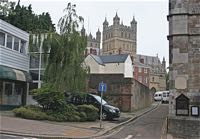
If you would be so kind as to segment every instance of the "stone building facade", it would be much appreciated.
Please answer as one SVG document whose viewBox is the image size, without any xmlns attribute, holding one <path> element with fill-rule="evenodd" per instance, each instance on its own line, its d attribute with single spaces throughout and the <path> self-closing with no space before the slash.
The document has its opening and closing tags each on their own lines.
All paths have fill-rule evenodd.
<svg viewBox="0 0 200 139">
<path fill-rule="evenodd" d="M 91 32 L 88 36 L 86 33 L 84 27 L 81 29 L 81 35 L 83 36 L 87 36 L 87 46 L 85 52 L 85 56 L 89 55 L 90 54 L 96 55 L 100 55 L 100 49 L 101 37 L 101 33 L 98 28 L 98 31 L 96 33 L 96 38 L 92 36 Z"/>
<path fill-rule="evenodd" d="M 149 80 L 149 88 L 150 88 L 152 92 L 161 91 L 167 90 L 166 89 L 166 62 L 164 57 L 161 64 L 161 62 L 158 56 L 149 56 L 137 54 L 136 61 L 144 64 L 145 65 L 149 66 L 150 67 Z"/>
<path fill-rule="evenodd" d="M 169 0 L 169 13 L 168 17 L 169 25 L 169 34 L 168 38 L 169 42 L 169 66 L 170 94 L 171 92 L 170 101 L 169 112 L 168 129 L 169 133 L 187 138 L 200 138 L 200 118 L 199 114 L 200 100 L 200 0 Z"/>
<path fill-rule="evenodd" d="M 133 20 L 130 22 L 130 26 L 125 26 L 121 21 L 121 25 L 120 23 L 120 19 L 116 12 L 116 16 L 113 19 L 113 25 L 110 25 L 110 27 L 106 18 L 104 22 L 103 23 L 103 31 L 102 50 L 102 54 L 106 55 L 113 54 L 130 54 L 132 59 L 132 61 L 134 61 L 136 57 L 136 45 L 137 23 L 134 17 L 133 16 Z"/>
</svg>

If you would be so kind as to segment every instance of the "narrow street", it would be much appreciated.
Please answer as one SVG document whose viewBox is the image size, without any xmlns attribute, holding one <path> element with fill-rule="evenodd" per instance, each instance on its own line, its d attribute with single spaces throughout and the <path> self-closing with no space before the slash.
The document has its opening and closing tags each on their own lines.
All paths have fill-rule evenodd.
<svg viewBox="0 0 200 139">
<path fill-rule="evenodd" d="M 107 139 L 161 139 L 163 124 L 168 114 L 168 104 L 161 104 L 158 108 L 137 119 L 125 126 L 118 132 L 116 134 L 112 134 L 111 136 L 102 137 L 102 138 Z"/>
</svg>

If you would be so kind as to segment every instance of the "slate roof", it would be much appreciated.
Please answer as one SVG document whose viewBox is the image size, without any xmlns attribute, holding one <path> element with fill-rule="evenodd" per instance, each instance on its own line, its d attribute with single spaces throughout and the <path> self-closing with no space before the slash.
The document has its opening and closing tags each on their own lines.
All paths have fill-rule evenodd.
<svg viewBox="0 0 200 139">
<path fill-rule="evenodd" d="M 124 63 L 126 60 L 129 54 L 121 54 L 119 55 L 103 55 L 99 56 L 95 55 L 91 55 L 97 63 L 101 64 L 102 65 L 106 64 L 107 63 Z"/>
</svg>

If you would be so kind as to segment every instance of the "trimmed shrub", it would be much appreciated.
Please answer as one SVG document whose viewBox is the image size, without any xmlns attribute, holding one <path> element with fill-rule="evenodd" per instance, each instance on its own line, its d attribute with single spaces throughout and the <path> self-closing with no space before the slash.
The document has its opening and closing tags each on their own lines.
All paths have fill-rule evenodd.
<svg viewBox="0 0 200 139">
<path fill-rule="evenodd" d="M 82 122 L 87 121 L 87 116 L 85 112 L 80 112 L 79 115 L 81 119 L 79 120 Z"/>
<path fill-rule="evenodd" d="M 77 107 L 78 111 L 80 112 L 84 112 L 85 113 L 87 117 L 86 120 L 89 121 L 95 121 L 98 117 L 98 109 L 92 105 L 80 105 L 78 106 Z"/>
<path fill-rule="evenodd" d="M 48 119 L 48 118 L 47 114 L 39 110 L 37 110 L 37 111 L 30 108 L 20 107 L 21 108 L 17 108 L 13 110 L 14 114 L 18 117 L 21 117 L 26 119 L 39 120 L 44 120 Z"/>
</svg>

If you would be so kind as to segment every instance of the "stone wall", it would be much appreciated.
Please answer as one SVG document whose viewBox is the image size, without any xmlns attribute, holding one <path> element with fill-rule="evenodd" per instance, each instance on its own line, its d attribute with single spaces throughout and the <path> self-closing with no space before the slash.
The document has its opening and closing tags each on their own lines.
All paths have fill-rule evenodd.
<svg viewBox="0 0 200 139">
<path fill-rule="evenodd" d="M 200 0 L 169 0 L 169 14 L 168 18 L 169 24 L 169 37 L 168 35 L 169 43 L 169 76 L 170 84 L 169 84 L 171 96 L 170 95 L 169 118 L 169 132 L 178 136 L 182 136 L 190 138 L 190 136 L 194 136 L 200 137 L 200 116 L 193 117 L 191 114 L 191 106 L 200 106 Z M 183 117 L 177 114 L 178 110 L 176 98 L 183 94 L 189 99 L 189 104 L 185 103 L 184 102 L 180 103 L 182 107 L 181 111 L 187 111 L 188 114 Z M 186 106 L 188 106 L 188 109 L 182 109 Z"/>
<path fill-rule="evenodd" d="M 98 87 L 99 83 L 103 81 L 103 82 L 107 84 L 107 90 L 104 94 L 104 97 L 113 105 L 119 107 L 121 111 L 131 111 L 145 107 L 149 106 L 150 105 L 152 101 L 152 97 L 148 88 L 149 87 L 147 87 L 135 80 L 131 78 L 124 78 L 124 75 L 122 74 L 92 74 L 90 75 L 89 84 L 89 90 L 95 91 L 97 92 Z"/>
<path fill-rule="evenodd" d="M 168 120 L 168 133 L 172 134 L 176 136 L 185 138 L 190 139 L 199 139 L 200 135 L 200 120 L 196 119 L 197 120 L 191 119 L 186 119 L 183 117 L 170 117 Z"/>
</svg>

